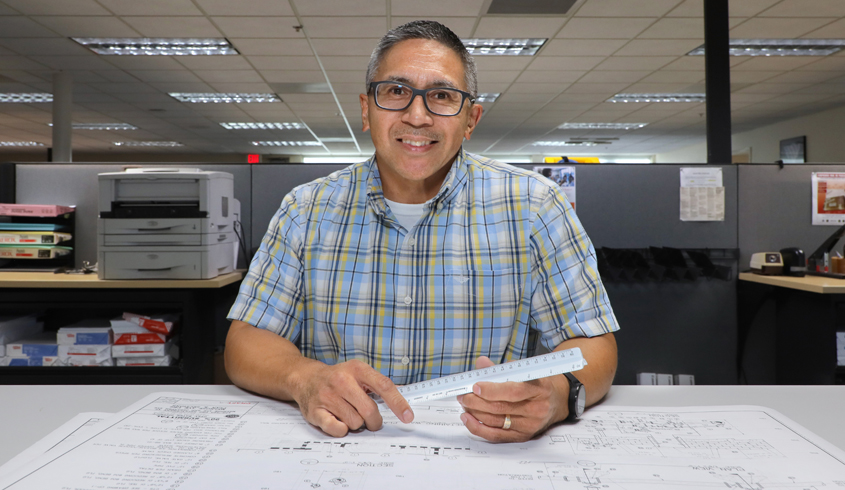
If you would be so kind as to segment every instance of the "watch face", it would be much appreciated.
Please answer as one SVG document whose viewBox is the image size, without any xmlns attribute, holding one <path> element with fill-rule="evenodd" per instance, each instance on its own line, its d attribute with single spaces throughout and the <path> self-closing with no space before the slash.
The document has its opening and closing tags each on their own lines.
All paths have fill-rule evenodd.
<svg viewBox="0 0 845 490">
<path fill-rule="evenodd" d="M 586 401 L 586 392 L 583 386 L 579 386 L 578 391 L 576 405 L 576 416 L 579 417 L 582 415 L 585 409 Z"/>
</svg>

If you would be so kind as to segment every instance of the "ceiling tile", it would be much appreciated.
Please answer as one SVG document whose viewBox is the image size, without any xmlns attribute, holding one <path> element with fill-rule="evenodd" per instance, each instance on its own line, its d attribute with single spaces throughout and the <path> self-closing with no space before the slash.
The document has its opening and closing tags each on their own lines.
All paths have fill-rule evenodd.
<svg viewBox="0 0 845 490">
<path fill-rule="evenodd" d="M 478 71 L 512 70 L 524 70 L 535 58 L 527 56 L 479 56 L 474 58 Z"/>
<path fill-rule="evenodd" d="M 830 23 L 832 19 L 808 18 L 751 18 L 745 22 L 731 29 L 730 34 L 730 38 L 795 38 L 800 37 L 826 24 Z"/>
<path fill-rule="evenodd" d="M 58 35 L 50 30 L 38 24 L 29 18 L 21 16 L 2 16 L 0 19 L 0 39 L 5 38 L 34 38 L 41 37 L 45 38 L 54 37 L 58 37 Z"/>
<path fill-rule="evenodd" d="M 539 102 L 546 103 L 550 101 L 552 97 L 548 94 L 538 93 L 506 93 L 499 97 L 498 101 L 511 102 Z"/>
<path fill-rule="evenodd" d="M 689 39 L 658 40 L 636 39 L 630 42 L 615 53 L 619 56 L 660 56 L 673 55 L 680 56 L 684 55 L 701 44 L 701 40 Z"/>
<path fill-rule="evenodd" d="M 32 19 L 64 36 L 73 37 L 138 37 L 139 33 L 115 16 L 39 16 Z"/>
<path fill-rule="evenodd" d="M 369 57 L 377 43 L 378 39 L 322 39 L 313 39 L 312 43 L 319 56 L 325 55 L 344 56 L 344 55 L 359 56 L 367 56 Z"/>
<path fill-rule="evenodd" d="M 563 91 L 567 87 L 564 85 L 553 83 L 541 83 L 519 82 L 512 84 L 506 93 L 536 93 L 557 94 Z"/>
<path fill-rule="evenodd" d="M 552 38 L 563 25 L 566 19 L 561 17 L 515 17 L 511 16 L 501 17 L 486 16 L 481 19 L 472 37 L 479 38 Z"/>
<path fill-rule="evenodd" d="M 246 55 L 273 55 L 282 56 L 286 55 L 299 56 L 312 56 L 313 54 L 305 39 L 266 39 L 244 38 L 237 39 L 229 38 L 230 41 L 241 54 Z"/>
<path fill-rule="evenodd" d="M 703 17 L 703 0 L 686 0 L 666 14 L 667 17 Z"/>
<path fill-rule="evenodd" d="M 648 28 L 656 19 L 652 18 L 603 18 L 573 17 L 564 27 L 556 37 L 561 38 L 592 39 L 611 39 L 615 38 L 628 39 L 633 38 Z"/>
<path fill-rule="evenodd" d="M 608 98 L 630 86 L 628 83 L 623 82 L 621 83 L 576 83 L 571 86 L 564 92 L 568 94 L 597 94 L 606 95 Z"/>
<path fill-rule="evenodd" d="M 321 71 L 298 71 L 276 70 L 262 70 L 261 73 L 266 81 L 269 83 L 325 83 L 325 78 Z"/>
<path fill-rule="evenodd" d="M 768 83 L 821 83 L 832 79 L 837 76 L 837 72 L 819 71 L 801 71 L 792 71 L 775 76 L 767 80 Z M 758 73 L 756 72 L 746 72 L 749 73 Z"/>
<path fill-rule="evenodd" d="M 782 73 L 781 71 L 767 71 L 763 70 L 753 71 L 744 71 L 732 70 L 730 76 L 731 83 L 758 83 L 776 76 Z"/>
<path fill-rule="evenodd" d="M 203 82 L 195 74 L 187 70 L 132 70 L 130 74 L 145 82 Z"/>
<path fill-rule="evenodd" d="M 72 40 L 65 38 L 41 38 L 19 39 L 6 39 L 0 38 L 0 44 L 19 54 L 26 55 L 43 55 L 58 56 L 62 55 L 79 56 L 89 56 L 94 57 L 98 56 L 91 51 Z"/>
<path fill-rule="evenodd" d="M 256 69 L 261 70 L 320 70 L 319 65 L 313 56 L 250 56 L 246 58 Z"/>
<path fill-rule="evenodd" d="M 70 71 L 79 70 L 104 70 L 113 69 L 113 67 L 101 59 L 93 56 L 32 56 L 33 60 L 56 70 L 66 70 Z"/>
<path fill-rule="evenodd" d="M 559 70 L 590 70 L 607 58 L 603 57 L 595 56 L 579 56 L 561 57 L 541 55 L 535 57 L 527 69 L 530 71 Z"/>
<path fill-rule="evenodd" d="M 212 17 L 211 21 L 223 32 L 226 37 L 259 38 L 270 38 L 274 39 L 285 38 L 304 38 L 304 34 L 293 27 L 299 25 L 296 17 L 231 17 Z"/>
<path fill-rule="evenodd" d="M 659 17 L 664 15 L 681 3 L 681 0 L 626 0 L 621 2 L 617 0 L 589 0 L 583 4 L 576 14 L 577 17 Z"/>
<path fill-rule="evenodd" d="M 214 38 L 221 37 L 222 33 L 205 17 L 190 17 L 186 16 L 174 17 L 161 17 L 129 16 L 122 19 L 137 30 L 142 36 L 151 37 L 179 37 L 183 38 L 190 37 L 210 37 Z"/>
<path fill-rule="evenodd" d="M 690 87 L 690 82 L 666 83 L 649 83 L 639 82 L 626 88 L 625 92 L 632 93 L 695 93 L 704 92 L 703 87 Z"/>
<path fill-rule="evenodd" d="M 386 23 L 384 17 L 355 17 L 350 19 L 349 17 L 303 17 L 302 22 L 310 38 L 372 38 L 373 34 L 383 33 L 386 32 Z"/>
<path fill-rule="evenodd" d="M 331 82 L 346 83 L 354 83 L 359 81 L 363 83 L 365 79 L 365 69 L 360 70 L 327 71 L 328 77 Z"/>
<path fill-rule="evenodd" d="M 603 71 L 646 70 L 656 70 L 678 58 L 671 56 L 613 56 L 608 58 L 597 66 L 595 70 Z"/>
<path fill-rule="evenodd" d="M 207 83 L 218 82 L 240 82 L 263 83 L 261 76 L 254 70 L 194 70 L 195 74 Z"/>
<path fill-rule="evenodd" d="M 0 66 L 4 71 L 9 70 L 32 70 L 45 69 L 46 66 L 31 60 L 23 56 L 0 56 Z"/>
<path fill-rule="evenodd" d="M 176 61 L 176 57 L 166 56 L 107 56 L 109 63 L 115 67 L 128 70 L 184 70 L 186 67 Z"/>
<path fill-rule="evenodd" d="M 267 83 L 261 82 L 213 82 L 209 81 L 208 83 L 215 91 L 225 93 L 272 93 L 272 90 Z"/>
<path fill-rule="evenodd" d="M 565 40 L 561 39 L 552 39 L 545 44 L 541 51 L 543 56 L 609 56 L 626 44 L 626 40 L 597 40 L 569 39 Z"/>
<path fill-rule="evenodd" d="M 794 83 L 788 84 L 759 83 L 740 90 L 738 93 L 769 94 L 783 94 L 787 93 L 810 86 L 812 84 L 798 84 Z"/>
<path fill-rule="evenodd" d="M 586 72 L 582 71 L 526 71 L 521 74 L 516 80 L 522 83 L 561 83 L 562 85 L 574 82 L 580 79 Z M 492 75 L 494 72 L 485 72 Z"/>
<path fill-rule="evenodd" d="M 178 16 L 203 15 L 190 0 L 146 0 L 142 1 L 130 0 L 98 0 L 101 5 L 108 9 L 113 13 L 120 16 L 143 15 L 172 16 Z"/>
<path fill-rule="evenodd" d="M 703 56 L 684 56 L 678 58 L 674 61 L 662 67 L 661 70 L 666 71 L 672 71 L 676 70 L 687 71 L 702 71 L 705 69 L 704 58 Z"/>
<path fill-rule="evenodd" d="M 390 0 L 391 4 L 391 15 L 396 16 L 409 16 L 417 18 L 424 18 L 450 16 L 477 16 L 483 14 L 481 10 L 485 0 L 463 0 L 459 1 L 449 0 L 428 0 L 421 2 L 418 0 Z"/>
<path fill-rule="evenodd" d="M 76 16 L 99 15 L 107 15 L 111 13 L 105 9 L 93 0 L 64 0 L 60 1 L 52 0 L 5 0 L 4 3 L 13 8 L 26 15 L 71 15 Z"/>
<path fill-rule="evenodd" d="M 357 16 L 386 16 L 386 5 L 385 1 L 360 0 L 344 0 L 340 3 L 335 0 L 294 0 L 294 4 L 300 16 L 342 16 L 346 17 Z M 381 29 L 386 29 L 386 23 L 383 19 Z M 346 23 L 354 23 L 353 19 L 347 19 Z"/>
<path fill-rule="evenodd" d="M 247 70 L 252 69 L 244 56 L 237 56 L 230 55 L 226 56 L 180 56 L 176 57 L 177 61 L 189 69 L 194 70 Z"/>
<path fill-rule="evenodd" d="M 815 61 L 801 68 L 804 70 L 811 71 L 845 71 L 845 57 L 841 56 L 828 56 L 828 57 Z"/>
<path fill-rule="evenodd" d="M 838 0 L 785 0 L 760 13 L 759 16 L 764 17 L 831 17 L 836 18 L 845 16 L 845 2 Z"/>
<path fill-rule="evenodd" d="M 446 26 L 461 38 L 467 38 L 471 37 L 477 18 L 478 17 L 438 17 L 426 16 L 425 19 L 439 22 Z M 395 16 L 391 16 L 392 28 L 394 28 L 417 19 L 420 17 Z"/>
<path fill-rule="evenodd" d="M 639 81 L 642 83 L 704 83 L 705 75 L 704 71 L 657 71 Z"/>
<path fill-rule="evenodd" d="M 643 39 L 696 39 L 703 40 L 704 36 L 704 27 L 703 18 L 664 18 L 659 20 L 639 35 L 638 38 Z"/>
<path fill-rule="evenodd" d="M 626 70 L 624 71 L 592 71 L 584 75 L 579 81 L 580 83 L 589 82 L 599 83 L 616 82 L 626 82 L 631 83 L 636 82 L 650 75 L 653 72 L 647 71 L 640 71 Z"/>
<path fill-rule="evenodd" d="M 320 56 L 320 60 L 326 70 L 357 70 L 366 69 L 369 61 L 369 56 Z M 316 59 L 312 58 L 316 62 Z"/>
<path fill-rule="evenodd" d="M 276 0 L 251 0 L 248 2 L 234 2 L 230 0 L 194 0 L 199 7 L 203 10 L 206 15 L 215 16 L 226 16 L 230 15 L 241 16 L 294 16 L 293 12 L 288 2 Z"/>
<path fill-rule="evenodd" d="M 813 38 L 845 38 L 845 19 L 841 19 L 808 33 L 802 37 Z"/>
</svg>

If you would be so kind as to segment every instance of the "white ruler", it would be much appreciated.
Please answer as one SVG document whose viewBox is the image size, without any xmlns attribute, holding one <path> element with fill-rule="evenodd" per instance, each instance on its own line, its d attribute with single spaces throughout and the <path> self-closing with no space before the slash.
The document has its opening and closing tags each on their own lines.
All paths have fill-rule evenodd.
<svg viewBox="0 0 845 490">
<path fill-rule="evenodd" d="M 587 363 L 583 357 L 580 348 L 576 348 L 555 352 L 498 365 L 396 387 L 411 405 L 427 401 L 470 393 L 474 384 L 479 381 L 496 382 L 505 382 L 509 381 L 522 382 L 557 375 L 582 369 Z M 386 403 L 378 395 L 370 394 L 379 406 L 379 410 L 388 410 Z"/>
</svg>

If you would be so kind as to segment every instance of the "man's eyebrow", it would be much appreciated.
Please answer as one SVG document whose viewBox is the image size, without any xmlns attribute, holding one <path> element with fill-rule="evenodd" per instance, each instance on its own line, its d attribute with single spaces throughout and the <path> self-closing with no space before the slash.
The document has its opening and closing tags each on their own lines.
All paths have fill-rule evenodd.
<svg viewBox="0 0 845 490">
<path fill-rule="evenodd" d="M 453 88 L 458 89 L 458 87 L 452 82 L 448 80 L 440 79 L 432 80 L 431 87 L 440 87 Z M 406 85 L 413 86 L 410 79 L 402 76 L 390 76 L 385 80 L 400 83 Z"/>
</svg>

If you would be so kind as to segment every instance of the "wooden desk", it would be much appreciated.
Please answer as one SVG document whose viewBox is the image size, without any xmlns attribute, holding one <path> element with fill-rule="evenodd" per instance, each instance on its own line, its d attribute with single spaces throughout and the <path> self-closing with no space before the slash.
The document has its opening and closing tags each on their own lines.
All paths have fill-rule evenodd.
<svg viewBox="0 0 845 490">
<path fill-rule="evenodd" d="M 840 279 L 818 276 L 793 277 L 783 276 L 766 276 L 747 272 L 739 274 L 739 280 L 798 290 L 822 294 L 845 294 L 845 279 Z"/>
<path fill-rule="evenodd" d="M 739 307 L 748 309 L 746 325 L 740 325 L 740 347 L 756 321 L 760 323 L 759 314 L 767 301 L 774 300 L 775 306 L 774 326 L 770 329 L 775 331 L 775 357 L 776 379 L 778 384 L 834 384 L 837 380 L 837 374 L 844 371 L 837 366 L 835 333 L 838 324 L 844 321 L 845 305 L 845 280 L 819 276 L 792 277 L 782 276 L 767 276 L 750 273 L 739 273 L 740 298 L 746 298 Z"/>
<path fill-rule="evenodd" d="M 95 274 L 78 275 L 35 272 L 0 272 L 0 314 L 21 313 L 44 311 L 46 330 L 56 330 L 60 327 L 87 318 L 113 318 L 125 311 L 140 312 L 179 312 L 182 316 L 180 331 L 180 364 L 167 367 L 0 367 L 0 384 L 208 384 L 213 382 L 213 358 L 216 341 L 215 337 L 216 309 L 224 309 L 229 306 L 246 271 L 236 271 L 207 280 L 99 280 Z"/>
</svg>

